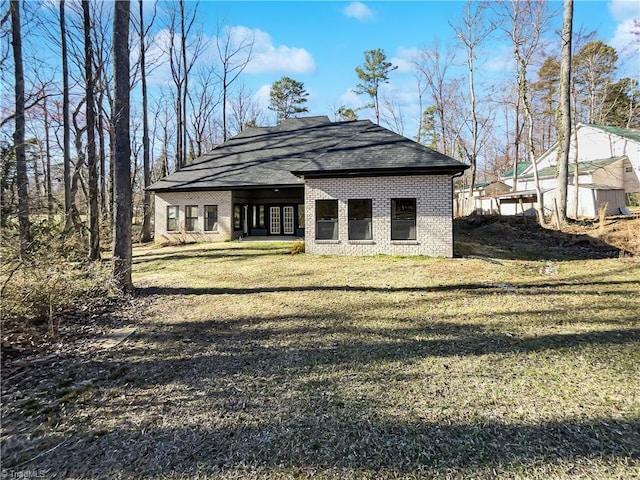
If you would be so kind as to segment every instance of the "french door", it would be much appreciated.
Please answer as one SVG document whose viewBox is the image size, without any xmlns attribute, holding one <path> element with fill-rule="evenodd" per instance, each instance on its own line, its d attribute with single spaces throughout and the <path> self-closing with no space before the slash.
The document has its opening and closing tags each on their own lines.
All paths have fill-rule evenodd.
<svg viewBox="0 0 640 480">
<path fill-rule="evenodd" d="M 270 209 L 269 234 L 274 235 L 280 235 L 281 231 L 281 206 L 271 206 Z"/>
<path fill-rule="evenodd" d="M 283 233 L 286 235 L 292 235 L 295 233 L 294 218 L 294 206 L 284 206 L 282 210 L 283 222 Z"/>
<path fill-rule="evenodd" d="M 269 207 L 269 235 L 295 235 L 295 207 L 291 205 L 286 205 L 284 206 L 273 206 Z"/>
</svg>

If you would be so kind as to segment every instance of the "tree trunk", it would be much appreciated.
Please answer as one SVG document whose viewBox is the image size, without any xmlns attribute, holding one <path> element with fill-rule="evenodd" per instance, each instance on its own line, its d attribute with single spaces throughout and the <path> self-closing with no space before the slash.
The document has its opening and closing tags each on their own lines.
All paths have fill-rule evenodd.
<svg viewBox="0 0 640 480">
<path fill-rule="evenodd" d="M 100 232 L 98 190 L 98 164 L 96 150 L 95 134 L 96 118 L 94 95 L 93 52 L 91 37 L 91 21 L 88 0 L 82 0 L 84 40 L 84 50 L 85 56 L 84 61 L 85 75 L 87 146 L 88 182 L 89 218 L 89 260 L 100 260 Z"/>
<path fill-rule="evenodd" d="M 526 63 L 522 58 L 516 47 L 516 58 L 520 63 L 519 86 L 519 92 L 525 114 L 525 119 L 527 127 L 527 139 L 526 144 L 528 156 L 533 168 L 534 180 L 534 186 L 536 193 L 536 200 L 535 207 L 540 225 L 545 226 L 544 206 L 542 192 L 539 181 L 538 170 L 536 162 L 533 139 L 534 133 L 533 116 L 528 93 L 528 81 L 526 75 L 527 68 Z"/>
<path fill-rule="evenodd" d="M 185 23 L 184 0 L 180 0 L 181 26 L 181 54 L 184 71 L 184 79 L 182 97 L 180 100 L 182 104 L 181 107 L 183 122 L 182 129 L 179 134 L 182 135 L 182 146 L 183 150 L 181 154 L 183 161 L 183 166 L 186 165 L 188 156 L 187 153 L 187 101 L 188 83 L 189 69 L 187 61 L 186 47 L 187 39 L 187 34 L 185 30 Z"/>
<path fill-rule="evenodd" d="M 222 105 L 222 111 L 223 133 L 223 142 L 227 142 L 227 115 L 226 111 L 227 105 L 228 84 L 227 83 L 227 68 L 224 64 L 224 69 L 222 83 L 223 92 Z"/>
<path fill-rule="evenodd" d="M 49 130 L 50 126 L 49 121 L 49 117 L 46 94 L 43 101 L 43 115 L 45 134 L 46 176 L 47 205 L 48 221 L 51 225 L 55 222 L 54 214 L 54 200 L 52 188 L 51 169 L 51 149 L 50 134 Z"/>
<path fill-rule="evenodd" d="M 101 219 L 103 227 L 107 227 L 109 220 L 109 211 L 107 197 L 106 147 L 105 140 L 104 115 L 104 95 L 102 92 L 98 95 L 97 114 L 97 121 L 99 149 L 99 159 L 100 195 L 100 203 Z"/>
<path fill-rule="evenodd" d="M 143 11 L 143 0 L 139 0 L 140 30 L 140 67 L 141 77 L 142 99 L 143 133 L 143 177 L 144 181 L 143 202 L 143 216 L 140 240 L 143 243 L 151 241 L 151 216 L 150 193 L 147 189 L 151 183 L 150 172 L 150 148 L 148 118 L 148 104 L 146 79 L 145 50 Z"/>
<path fill-rule="evenodd" d="M 571 143 L 571 64 L 572 34 L 573 0 L 564 0 L 562 39 L 562 48 L 560 88 L 561 124 L 559 129 L 560 135 L 559 144 L 559 154 L 555 193 L 556 211 L 558 216 L 556 220 L 559 227 L 567 222 L 567 198 L 569 154 Z M 578 190 L 577 182 L 573 187 Z"/>
<path fill-rule="evenodd" d="M 28 194 L 28 183 L 25 144 L 25 113 L 24 80 L 21 33 L 20 8 L 18 0 L 10 0 L 10 7 L 12 38 L 13 55 L 15 70 L 15 128 L 13 136 L 16 166 L 16 175 L 18 195 L 18 212 L 19 228 L 20 250 L 22 254 L 26 253 L 30 243 L 29 201 Z"/>
<path fill-rule="evenodd" d="M 66 27 L 65 22 L 65 0 L 60 0 L 60 27 L 61 43 L 63 94 L 63 166 L 64 188 L 64 207 L 65 218 L 69 217 L 72 208 L 71 185 L 71 169 L 70 126 L 69 103 L 70 105 L 69 86 L 69 76 Z"/>
<path fill-rule="evenodd" d="M 129 1 L 116 0 L 114 14 L 113 53 L 114 51 L 114 78 L 115 90 L 113 110 L 114 137 L 115 141 L 113 182 L 114 190 L 113 278 L 116 282 L 125 292 L 133 288 L 131 277 L 132 253 L 131 223 L 132 211 L 132 196 L 130 178 L 130 141 L 129 118 L 130 89 L 129 80 L 130 71 L 129 58 L 129 31 L 130 5 Z"/>
<path fill-rule="evenodd" d="M 579 170 L 578 166 L 579 160 L 579 156 L 577 136 L 577 129 L 574 129 L 572 136 L 574 148 L 574 171 L 573 175 L 574 185 L 574 219 L 578 220 L 579 208 Z"/>
</svg>

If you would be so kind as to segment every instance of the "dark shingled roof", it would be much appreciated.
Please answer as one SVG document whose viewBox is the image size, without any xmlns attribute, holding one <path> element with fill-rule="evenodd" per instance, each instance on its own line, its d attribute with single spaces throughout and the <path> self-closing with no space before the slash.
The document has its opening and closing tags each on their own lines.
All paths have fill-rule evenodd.
<svg viewBox="0 0 640 480">
<path fill-rule="evenodd" d="M 303 176 L 397 175 L 404 174 L 458 173 L 467 168 L 464 164 L 372 123 L 368 120 L 344 122 L 331 122 L 328 117 L 309 117 L 284 120 L 279 126 L 247 129 L 180 170 L 160 180 L 149 187 L 151 191 L 222 190 L 236 188 L 253 188 L 277 186 L 303 186 Z"/>
</svg>

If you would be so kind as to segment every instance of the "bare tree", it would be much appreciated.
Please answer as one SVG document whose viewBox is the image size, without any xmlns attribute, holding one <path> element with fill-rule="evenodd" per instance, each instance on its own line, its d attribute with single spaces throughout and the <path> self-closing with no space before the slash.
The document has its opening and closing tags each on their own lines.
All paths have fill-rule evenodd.
<svg viewBox="0 0 640 480">
<path fill-rule="evenodd" d="M 556 221 L 559 227 L 567 221 L 567 196 L 569 153 L 571 145 L 571 68 L 572 46 L 573 0 L 564 0 L 562 36 L 562 50 L 560 80 L 560 100 L 561 110 L 559 121 L 558 162 L 555 195 Z M 573 188 L 578 189 L 577 182 Z"/>
<path fill-rule="evenodd" d="M 98 192 L 98 166 L 95 137 L 96 121 L 94 94 L 95 86 L 93 68 L 93 51 L 91 37 L 91 18 L 88 0 L 82 0 L 83 22 L 85 57 L 85 79 L 87 151 L 89 203 L 89 259 L 94 260 L 100 259 L 100 232 Z"/>
<path fill-rule="evenodd" d="M 256 126 L 260 124 L 264 121 L 264 111 L 260 104 L 255 99 L 251 92 L 247 90 L 246 85 L 242 84 L 237 89 L 229 102 L 231 111 L 231 134 L 237 134 L 244 130 L 247 126 Z"/>
<path fill-rule="evenodd" d="M 220 103 L 220 92 L 217 91 L 214 77 L 216 77 L 215 67 L 211 65 L 206 65 L 197 69 L 197 73 L 193 84 L 195 84 L 189 96 L 192 110 L 192 120 L 193 138 L 195 145 L 190 146 L 194 152 L 196 157 L 201 156 L 205 150 L 211 148 L 211 137 L 213 133 L 212 125 L 216 109 Z"/>
<path fill-rule="evenodd" d="M 26 253 L 30 240 L 30 231 L 28 185 L 27 169 L 25 147 L 25 92 L 22 50 L 21 22 L 20 17 L 20 6 L 18 0 L 10 0 L 10 7 L 15 82 L 14 86 L 15 102 L 15 108 L 14 146 L 18 195 L 18 212 L 20 247 L 22 254 Z"/>
<path fill-rule="evenodd" d="M 471 139 L 470 146 L 464 148 L 467 159 L 470 165 L 469 179 L 469 187 L 465 213 L 469 214 L 474 209 L 473 192 L 475 186 L 478 154 L 480 149 L 479 139 L 480 131 L 480 122 L 478 117 L 475 78 L 475 63 L 478 49 L 482 43 L 495 29 L 493 24 L 486 22 L 485 15 L 486 4 L 469 1 L 465 4 L 461 24 L 453 27 L 458 39 L 465 49 L 467 54 L 466 62 L 468 71 L 469 105 L 471 120 Z"/>
<path fill-rule="evenodd" d="M 177 123 L 176 148 L 176 162 L 178 168 L 184 167 L 187 160 L 187 118 L 188 78 L 192 69 L 205 47 L 201 35 L 194 31 L 195 22 L 197 15 L 197 3 L 190 13 L 186 11 L 184 0 L 179 0 L 178 4 L 170 3 L 168 24 L 169 44 L 168 53 L 172 77 L 175 88 L 175 107 Z"/>
<path fill-rule="evenodd" d="M 523 107 L 526 125 L 526 140 L 527 156 L 533 167 L 534 179 L 537 200 L 535 206 L 540 224 L 545 225 L 542 193 L 539 182 L 534 141 L 534 121 L 530 93 L 530 86 L 527 74 L 529 68 L 542 45 L 542 38 L 549 20 L 549 15 L 545 2 L 533 0 L 509 0 L 498 3 L 499 12 L 505 20 L 504 27 L 506 33 L 512 43 L 517 81 L 518 104 Z M 518 157 L 516 156 L 514 162 L 514 172 L 517 172 L 517 165 Z"/>
<path fill-rule="evenodd" d="M 69 106 L 70 102 L 69 89 L 69 72 L 68 61 L 67 38 L 65 11 L 65 0 L 60 0 L 59 13 L 61 48 L 63 95 L 62 105 L 63 113 L 63 167 L 65 219 L 70 215 L 72 202 L 71 197 L 71 159 L 70 136 L 70 123 Z"/>
<path fill-rule="evenodd" d="M 143 217 L 140 241 L 144 243 L 151 241 L 151 210 L 150 193 L 147 189 L 151 183 L 150 147 L 149 130 L 147 81 L 146 72 L 146 52 L 148 47 L 145 41 L 155 18 L 155 11 L 151 21 L 147 27 L 144 26 L 143 0 L 139 0 L 139 27 L 140 61 L 139 59 L 140 68 L 142 95 L 143 137 L 142 141 L 143 157 L 143 181 L 144 185 L 143 200 Z"/>
<path fill-rule="evenodd" d="M 448 106 L 451 102 L 451 96 L 452 90 L 450 82 L 448 78 L 448 69 L 452 65 L 454 56 L 454 50 L 449 50 L 443 54 L 440 50 L 439 43 L 436 41 L 432 49 L 423 49 L 415 61 L 415 65 L 418 74 L 422 76 L 427 84 L 431 94 L 431 98 L 435 107 L 435 116 L 437 121 L 438 135 L 440 142 L 438 146 L 440 151 L 445 154 L 450 155 L 454 154 L 452 147 L 451 137 L 449 129 L 449 120 L 447 116 Z"/>
<path fill-rule="evenodd" d="M 398 103 L 397 98 L 389 94 L 382 94 L 380 104 L 380 112 L 382 120 L 390 129 L 401 135 L 404 135 L 404 116 L 402 112 L 402 108 Z"/>
<path fill-rule="evenodd" d="M 54 199 L 52 187 L 51 166 L 52 165 L 51 158 L 51 150 L 49 109 L 47 103 L 47 97 L 45 94 L 43 102 L 43 116 L 45 139 L 46 172 L 47 211 L 49 224 L 54 222 Z"/>
<path fill-rule="evenodd" d="M 227 25 L 223 28 L 219 26 L 216 38 L 216 46 L 221 66 L 221 71 L 216 73 L 222 83 L 222 119 L 223 141 L 226 141 L 228 136 L 227 121 L 227 99 L 229 95 L 229 89 L 250 62 L 255 39 L 253 34 L 251 34 L 247 31 L 239 38 L 235 38 L 231 29 Z"/>
<path fill-rule="evenodd" d="M 111 60 L 111 36 L 112 22 L 111 13 L 105 6 L 104 2 L 95 2 L 93 6 L 93 28 L 95 85 L 97 90 L 96 105 L 97 125 L 100 189 L 100 209 L 102 213 L 102 220 L 106 229 L 110 230 L 112 218 L 111 214 L 112 180 L 112 140 L 113 131 L 111 127 L 111 105 L 113 100 L 111 91 L 112 77 L 112 72 L 110 68 Z M 107 159 L 110 163 L 107 169 Z"/>
<path fill-rule="evenodd" d="M 129 78 L 130 74 L 129 57 L 129 35 L 130 5 L 128 0 L 124 1 L 115 0 L 113 41 L 114 63 L 114 84 L 115 90 L 113 110 L 114 142 L 114 208 L 113 261 L 113 278 L 123 290 L 127 291 L 133 288 L 131 277 L 132 255 L 131 224 L 131 216 L 132 196 L 130 178 L 130 148 L 129 117 L 130 89 Z"/>
</svg>

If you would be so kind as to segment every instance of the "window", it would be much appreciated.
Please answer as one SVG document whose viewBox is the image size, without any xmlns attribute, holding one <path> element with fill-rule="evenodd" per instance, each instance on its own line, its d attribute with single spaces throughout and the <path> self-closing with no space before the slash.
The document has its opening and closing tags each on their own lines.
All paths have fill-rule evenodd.
<svg viewBox="0 0 640 480">
<path fill-rule="evenodd" d="M 205 219 L 204 230 L 207 231 L 218 231 L 218 210 L 217 205 L 205 205 L 204 210 Z"/>
<path fill-rule="evenodd" d="M 303 229 L 305 228 L 305 205 L 303 204 L 299 204 L 298 207 L 298 228 Z"/>
<path fill-rule="evenodd" d="M 253 205 L 252 210 L 252 228 L 265 228 L 265 205 Z"/>
<path fill-rule="evenodd" d="M 416 198 L 410 198 L 408 199 L 391 199 L 391 240 L 416 240 Z"/>
<path fill-rule="evenodd" d="M 350 199 L 348 202 L 348 213 L 349 223 L 348 227 L 350 240 L 372 240 L 372 199 Z"/>
<path fill-rule="evenodd" d="M 241 206 L 238 204 L 234 204 L 233 211 L 233 220 L 234 230 L 239 230 L 242 228 L 241 221 Z"/>
<path fill-rule="evenodd" d="M 338 240 L 338 200 L 316 200 L 316 240 Z"/>
<path fill-rule="evenodd" d="M 195 231 L 197 227 L 198 215 L 198 206 L 193 205 L 189 205 L 185 207 L 185 231 Z"/>
<path fill-rule="evenodd" d="M 179 206 L 167 206 L 167 231 L 178 231 L 178 218 Z"/>
</svg>

